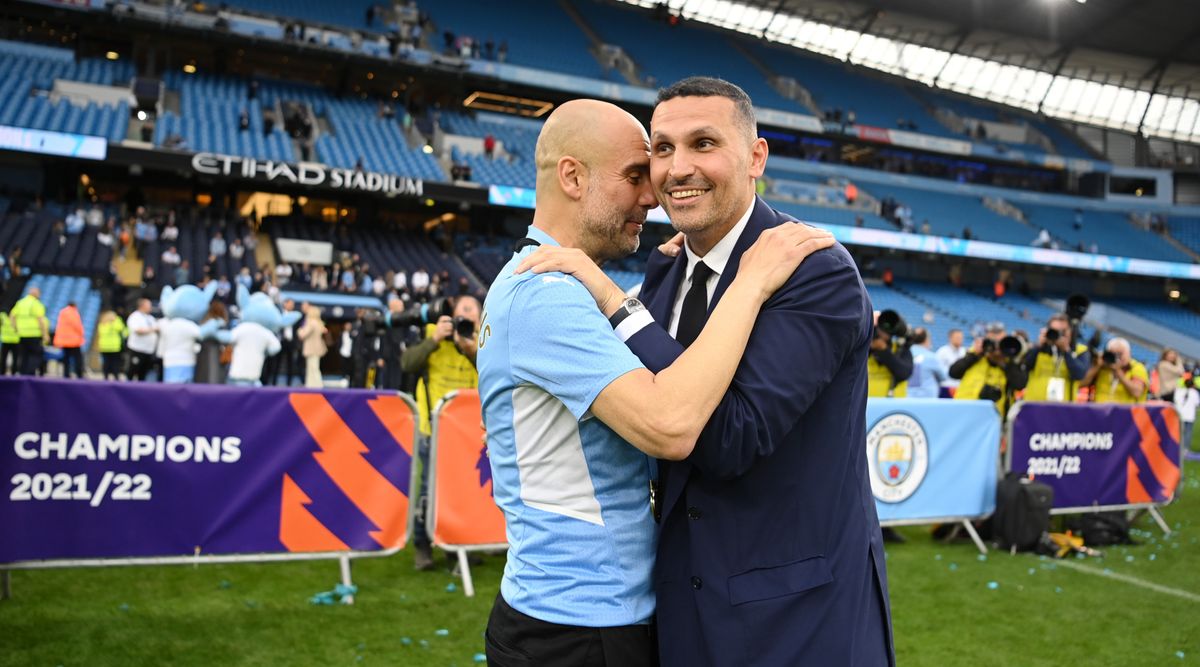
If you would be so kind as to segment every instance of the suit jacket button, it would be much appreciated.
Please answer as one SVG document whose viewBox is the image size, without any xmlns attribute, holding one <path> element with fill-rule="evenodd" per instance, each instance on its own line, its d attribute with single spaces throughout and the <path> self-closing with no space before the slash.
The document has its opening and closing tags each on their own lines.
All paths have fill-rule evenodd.
<svg viewBox="0 0 1200 667">
<path fill-rule="evenodd" d="M 691 579 L 691 583 L 692 587 L 696 590 L 700 590 L 702 587 L 702 582 L 701 578 L 693 576 Z"/>
<path fill-rule="evenodd" d="M 698 508 L 693 506 L 688 508 L 687 512 L 689 519 L 696 520 L 701 517 L 701 513 Z"/>
</svg>

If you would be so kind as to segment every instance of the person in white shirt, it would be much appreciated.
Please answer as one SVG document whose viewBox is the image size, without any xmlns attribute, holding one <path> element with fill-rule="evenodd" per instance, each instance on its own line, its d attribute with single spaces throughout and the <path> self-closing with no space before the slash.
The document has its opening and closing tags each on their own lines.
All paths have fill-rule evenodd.
<svg viewBox="0 0 1200 667">
<path fill-rule="evenodd" d="M 201 331 L 198 325 L 189 319 L 176 317 L 164 320 L 160 325 L 161 345 L 164 383 L 189 383 L 193 381 Z"/>
<path fill-rule="evenodd" d="M 177 240 L 179 235 L 179 229 L 173 221 L 167 223 L 160 236 L 161 240 L 168 242 L 173 242 Z"/>
<path fill-rule="evenodd" d="M 402 269 L 395 272 L 393 280 L 393 288 L 399 293 L 403 293 L 407 286 L 407 275 Z"/>
<path fill-rule="evenodd" d="M 104 222 L 104 214 L 102 209 L 98 206 L 95 205 L 90 208 L 87 214 L 87 224 L 92 227 L 100 227 Z"/>
<path fill-rule="evenodd" d="M 242 322 L 230 333 L 230 343 L 234 346 L 227 381 L 230 385 L 261 386 L 261 377 L 267 357 L 278 354 L 282 347 L 278 338 L 267 328 L 255 322 Z"/>
<path fill-rule="evenodd" d="M 382 296 L 387 289 L 387 285 L 382 277 L 376 276 L 372 283 L 372 291 L 375 296 Z"/>
<path fill-rule="evenodd" d="M 130 367 L 129 376 L 131 380 L 145 381 L 148 375 L 157 366 L 156 352 L 158 344 L 158 324 L 155 318 L 150 314 L 152 305 L 149 299 L 141 298 L 138 302 L 137 310 L 128 317 L 126 323 L 129 335 L 125 345 L 130 352 Z"/>
<path fill-rule="evenodd" d="M 230 257 L 235 260 L 241 260 L 245 253 L 246 249 L 241 240 L 237 238 L 234 238 L 228 249 Z"/>
<path fill-rule="evenodd" d="M 281 262 L 275 267 L 276 284 L 280 286 L 286 286 L 290 280 L 293 274 L 292 266 L 285 262 Z"/>
<path fill-rule="evenodd" d="M 1174 394 L 1174 400 L 1181 422 L 1181 446 L 1186 451 L 1191 450 L 1193 427 L 1196 415 L 1197 407 L 1200 407 L 1200 392 L 1195 385 L 1195 377 L 1184 380 L 1183 386 L 1177 387 Z"/>
<path fill-rule="evenodd" d="M 161 261 L 164 265 L 175 266 L 179 265 L 181 261 L 181 257 L 174 246 L 171 246 L 161 254 Z"/>
<path fill-rule="evenodd" d="M 947 369 L 964 356 L 968 351 L 963 344 L 963 331 L 959 329 L 951 329 L 948 335 L 948 343 L 937 350 L 936 355 L 942 367 Z M 952 379 L 947 376 L 941 384 L 943 389 L 956 389 L 959 385 L 959 380 Z"/>
<path fill-rule="evenodd" d="M 411 277 L 411 283 L 413 291 L 418 294 L 422 294 L 426 292 L 430 283 L 430 279 L 428 274 L 424 268 L 421 268 L 413 273 Z"/>
</svg>

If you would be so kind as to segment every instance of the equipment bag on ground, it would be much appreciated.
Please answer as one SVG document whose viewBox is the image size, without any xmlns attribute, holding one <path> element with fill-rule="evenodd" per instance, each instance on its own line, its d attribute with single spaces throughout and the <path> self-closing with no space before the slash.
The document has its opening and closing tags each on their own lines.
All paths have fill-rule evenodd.
<svg viewBox="0 0 1200 667">
<path fill-rule="evenodd" d="M 996 508 L 993 523 L 993 537 L 1001 548 L 1025 551 L 1035 548 L 1042 534 L 1048 531 L 1050 512 L 1053 502 L 1053 490 L 1049 486 L 1018 473 L 1010 473 L 997 485 Z"/>
</svg>

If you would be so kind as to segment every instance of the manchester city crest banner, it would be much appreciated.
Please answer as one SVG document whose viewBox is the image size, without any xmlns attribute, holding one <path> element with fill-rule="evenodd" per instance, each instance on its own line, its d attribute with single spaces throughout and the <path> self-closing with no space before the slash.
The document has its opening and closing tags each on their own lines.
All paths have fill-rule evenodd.
<svg viewBox="0 0 1200 667">
<path fill-rule="evenodd" d="M 397 393 L 366 391 L 328 391 L 0 378 L 0 476 L 9 483 L 0 501 L 0 564 L 17 561 L 314 552 L 381 551 L 402 547 L 408 536 L 408 496 L 414 437 L 412 402 Z"/>
<path fill-rule="evenodd" d="M 869 399 L 867 411 L 867 449 L 868 471 L 880 521 L 901 523 L 925 520 L 965 519 L 987 516 L 993 511 L 999 459 L 1000 419 L 992 402 L 928 399 Z"/>
</svg>

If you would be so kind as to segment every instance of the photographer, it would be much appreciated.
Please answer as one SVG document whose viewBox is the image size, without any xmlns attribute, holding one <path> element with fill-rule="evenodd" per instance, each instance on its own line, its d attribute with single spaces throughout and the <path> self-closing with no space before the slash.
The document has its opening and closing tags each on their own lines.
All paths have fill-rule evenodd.
<svg viewBox="0 0 1200 667">
<path fill-rule="evenodd" d="M 956 400 L 992 400 L 1002 416 L 1006 414 L 1011 401 L 1012 393 L 1024 388 L 1028 379 L 1027 373 L 1019 362 L 1022 349 L 1020 340 L 1011 336 L 1005 336 L 1005 328 L 997 322 L 988 326 L 985 338 L 975 340 L 970 351 L 949 368 L 950 377 L 961 381 L 955 396 Z"/>
<path fill-rule="evenodd" d="M 1146 400 L 1149 378 L 1146 367 L 1141 363 L 1132 359 L 1130 346 L 1127 340 L 1120 338 L 1112 338 L 1106 346 L 1106 350 L 1099 358 L 1095 360 L 1082 381 L 1083 386 L 1094 386 L 1093 401 L 1097 403 L 1116 403 L 1131 404 L 1140 403 Z"/>
<path fill-rule="evenodd" d="M 429 442 L 432 410 L 450 391 L 478 387 L 478 374 L 475 365 L 480 308 L 478 300 L 470 296 L 461 296 L 454 300 L 452 315 L 441 315 L 435 323 L 425 325 L 425 339 L 403 351 L 400 361 L 403 372 L 420 374 L 416 392 L 422 438 L 417 448 L 422 470 L 413 538 L 415 549 L 414 560 L 417 570 L 427 570 L 433 567 L 430 544 L 424 521 L 427 498 Z"/>
<path fill-rule="evenodd" d="M 895 311 L 885 310 L 877 315 L 873 339 L 870 345 L 870 354 L 867 361 L 868 381 L 868 397 L 885 397 L 902 398 L 907 396 L 907 380 L 911 377 L 913 370 L 913 360 L 907 339 L 907 325 Z"/>
<path fill-rule="evenodd" d="M 1029 376 L 1024 399 L 1030 401 L 1047 401 L 1070 402 L 1074 399 L 1078 386 L 1078 382 L 1084 378 L 1091 364 L 1091 356 L 1086 346 L 1075 342 L 1075 333 L 1065 313 L 1055 313 L 1040 334 L 1036 347 L 1032 347 L 1024 356 L 1023 364 Z"/>
<path fill-rule="evenodd" d="M 405 391 L 404 371 L 401 367 L 401 359 L 406 348 L 407 337 L 410 326 L 403 321 L 404 303 L 399 297 L 394 296 L 389 299 L 386 320 L 387 325 L 382 334 L 381 356 L 377 363 L 378 369 L 375 384 L 377 388 Z M 406 389 L 411 392 L 411 384 Z"/>
</svg>

